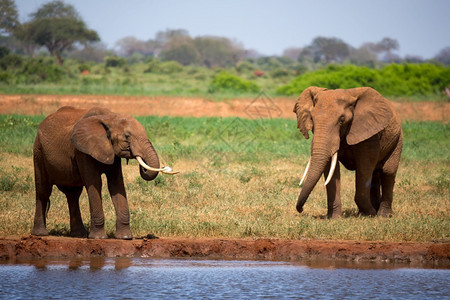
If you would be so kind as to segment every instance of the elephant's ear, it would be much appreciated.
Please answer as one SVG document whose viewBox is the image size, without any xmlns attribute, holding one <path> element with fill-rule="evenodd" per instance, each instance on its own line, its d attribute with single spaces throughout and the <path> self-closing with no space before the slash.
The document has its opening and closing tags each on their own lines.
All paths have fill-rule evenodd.
<svg viewBox="0 0 450 300">
<path fill-rule="evenodd" d="M 71 137 L 71 141 L 75 148 L 82 152 L 91 156 L 97 160 L 105 164 L 113 164 L 115 155 L 114 152 L 105 123 L 103 121 L 104 118 L 97 116 L 90 116 L 80 119 L 75 125 Z"/>
<path fill-rule="evenodd" d="M 373 136 L 385 128 L 386 128 L 393 116 L 393 113 L 387 100 L 381 96 L 378 92 L 371 88 L 365 87 L 361 88 L 356 88 L 347 90 L 354 96 L 357 97 L 355 105 L 353 121 L 346 139 L 349 145 L 354 145 L 363 141 Z"/>
<path fill-rule="evenodd" d="M 312 86 L 304 90 L 300 95 L 294 107 L 294 112 L 297 116 L 297 126 L 300 130 L 306 139 L 309 139 L 309 131 L 313 129 L 313 123 L 311 117 L 311 113 L 316 102 L 314 98 L 320 92 L 327 89 L 323 88 Z"/>
</svg>

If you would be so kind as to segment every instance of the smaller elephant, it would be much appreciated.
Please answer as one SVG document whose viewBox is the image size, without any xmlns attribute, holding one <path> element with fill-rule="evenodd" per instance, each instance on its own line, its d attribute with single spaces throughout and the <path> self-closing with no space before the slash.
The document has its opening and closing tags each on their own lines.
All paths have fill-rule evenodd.
<svg viewBox="0 0 450 300">
<path fill-rule="evenodd" d="M 298 198 L 296 209 L 300 214 L 303 210 L 303 206 L 322 174 L 327 175 L 325 182 L 327 194 L 328 218 L 341 217 L 340 178 L 339 160 L 348 170 L 355 170 L 356 188 L 354 199 L 361 214 L 369 215 L 392 216 L 393 189 L 402 149 L 402 132 L 400 120 L 397 116 L 391 103 L 372 88 L 364 87 L 359 88 L 330 90 L 318 87 L 309 87 L 301 93 L 293 109 L 297 116 L 298 127 L 307 140 L 311 130 L 314 134 L 311 146 L 311 156 L 300 184 L 304 184 Z"/>
<path fill-rule="evenodd" d="M 136 158 L 140 164 L 140 174 L 143 179 L 149 181 L 155 179 L 159 172 L 174 174 L 169 167 L 160 169 L 158 156 L 147 136 L 144 127 L 133 117 L 116 114 L 107 109 L 97 107 L 89 110 L 79 109 L 69 106 L 64 106 L 46 118 L 39 126 L 33 149 L 33 156 L 35 176 L 36 206 L 32 235 L 48 235 L 46 224 L 46 216 L 50 203 L 49 199 L 54 184 L 66 195 L 69 208 L 70 220 L 70 235 L 76 237 L 107 238 L 104 226 L 105 217 L 103 211 L 101 195 L 102 185 L 101 174 L 106 175 L 109 192 L 116 212 L 116 238 L 127 239 L 133 239 L 129 224 L 130 216 L 122 173 L 121 158 L 131 159 Z M 84 186 L 88 194 L 90 211 L 90 232 L 89 235 L 83 224 L 79 204 L 79 199 Z"/>
</svg>

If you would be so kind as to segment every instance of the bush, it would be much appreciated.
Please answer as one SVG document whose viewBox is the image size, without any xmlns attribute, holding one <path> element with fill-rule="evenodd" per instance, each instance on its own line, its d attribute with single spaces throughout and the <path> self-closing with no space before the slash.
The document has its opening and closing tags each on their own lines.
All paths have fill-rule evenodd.
<svg viewBox="0 0 450 300">
<path fill-rule="evenodd" d="M 152 59 L 149 64 L 147 68 L 147 69 L 144 70 L 144 73 L 153 73 L 170 74 L 178 72 L 180 72 L 183 70 L 183 66 L 179 63 L 175 61 L 170 61 L 160 62 L 154 59 Z"/>
<path fill-rule="evenodd" d="M 105 58 L 105 66 L 108 67 L 122 67 L 126 64 L 126 60 L 123 58 L 122 58 L 115 56 L 109 56 Z"/>
<path fill-rule="evenodd" d="M 288 84 L 278 88 L 277 93 L 285 95 L 295 95 L 300 93 L 309 86 L 318 86 L 332 89 L 343 88 L 349 88 L 365 86 L 372 87 L 385 96 L 424 96 L 439 95 L 444 88 L 450 85 L 450 68 L 431 64 L 390 64 L 381 69 L 371 69 L 367 67 L 359 67 L 352 65 L 341 66 L 329 65 L 324 69 L 313 72 L 307 73 L 297 77 Z"/>
<path fill-rule="evenodd" d="M 46 60 L 42 59 L 31 59 L 26 62 L 23 67 L 18 73 L 22 81 L 26 83 L 37 83 L 45 81 L 50 82 L 57 82 L 61 80 L 65 75 L 64 71 L 59 66 L 55 65 L 53 60 Z"/>
<path fill-rule="evenodd" d="M 0 58 L 0 69 L 1 67 L 4 71 L 5 70 L 13 68 L 18 68 L 22 66 L 23 64 L 23 59 L 21 56 L 14 54 L 10 55 L 7 55 Z"/>
<path fill-rule="evenodd" d="M 226 91 L 249 92 L 259 92 L 259 86 L 255 83 L 241 78 L 235 75 L 233 75 L 225 71 L 222 71 L 213 77 L 210 83 L 208 90 L 211 93 L 222 91 Z"/>
</svg>

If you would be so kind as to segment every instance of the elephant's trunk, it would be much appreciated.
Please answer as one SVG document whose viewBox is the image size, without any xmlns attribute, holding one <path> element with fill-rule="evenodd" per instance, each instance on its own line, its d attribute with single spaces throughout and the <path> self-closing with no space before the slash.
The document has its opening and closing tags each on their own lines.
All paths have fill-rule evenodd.
<svg viewBox="0 0 450 300">
<path fill-rule="evenodd" d="M 157 154 L 153 146 L 149 140 L 148 140 L 144 142 L 143 150 L 143 154 L 141 158 L 144 162 L 144 164 L 155 170 L 150 170 L 146 168 L 145 169 L 140 161 L 140 174 L 143 179 L 147 181 L 149 181 L 154 180 L 157 176 L 159 172 L 157 171 L 160 167 L 159 159 Z M 139 157 L 141 156 L 136 156 Z"/>
<path fill-rule="evenodd" d="M 331 154 L 327 148 L 323 147 L 313 147 L 311 153 L 311 157 L 307 174 L 306 175 L 306 179 L 299 196 L 296 207 L 297 210 L 300 214 L 303 210 L 303 207 L 310 194 L 314 188 L 324 171 L 328 164 L 330 160 Z M 332 176 L 331 171 L 328 177 Z"/>
</svg>

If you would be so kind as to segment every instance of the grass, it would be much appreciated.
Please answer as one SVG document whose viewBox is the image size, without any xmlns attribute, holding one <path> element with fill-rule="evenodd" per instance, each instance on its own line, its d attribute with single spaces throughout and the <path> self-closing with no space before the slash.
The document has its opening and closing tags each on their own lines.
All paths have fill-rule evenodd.
<svg viewBox="0 0 450 300">
<path fill-rule="evenodd" d="M 446 239 L 450 238 L 450 156 L 450 125 L 437 122 L 404 122 L 404 153 L 397 178 L 393 207 L 395 215 L 390 219 L 359 217 L 353 200 L 354 186 L 354 173 L 341 168 L 342 196 L 344 217 L 336 220 L 323 220 L 326 213 L 325 187 L 318 184 L 305 205 L 305 210 L 301 215 L 296 212 L 295 205 L 299 191 L 298 182 L 309 155 L 310 140 L 304 140 L 293 120 L 277 119 L 259 121 L 228 118 L 139 117 L 160 156 L 161 162 L 183 172 L 175 176 L 159 175 L 155 181 L 146 182 L 140 178 L 136 161 L 130 161 L 129 165 L 123 164 L 124 174 L 131 215 L 131 225 L 134 236 L 144 236 L 150 233 L 164 237 L 282 238 L 289 239 L 313 238 L 343 240 L 422 241 Z M 31 151 L 38 124 L 44 117 L 1 115 L 0 123 L 0 235 L 27 234 L 31 231 L 34 213 L 34 187 Z M 48 229 L 54 234 L 67 234 L 69 227 L 68 209 L 64 195 L 54 187 L 48 219 Z M 115 212 L 105 186 L 103 194 L 107 233 L 113 235 L 115 228 Z M 84 223 L 89 225 L 88 200 L 84 192 L 80 201 Z"/>
</svg>

